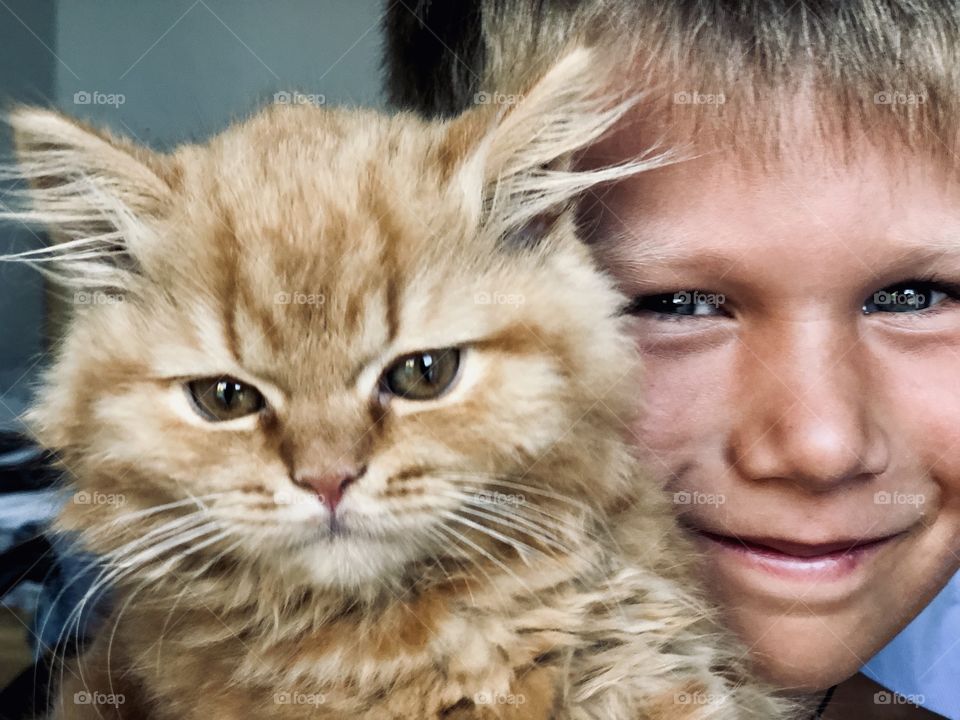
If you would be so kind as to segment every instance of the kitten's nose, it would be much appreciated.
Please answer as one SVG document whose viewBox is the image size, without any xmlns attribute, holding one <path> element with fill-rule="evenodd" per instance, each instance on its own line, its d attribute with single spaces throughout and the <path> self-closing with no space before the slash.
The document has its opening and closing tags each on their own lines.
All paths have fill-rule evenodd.
<svg viewBox="0 0 960 720">
<path fill-rule="evenodd" d="M 331 471 L 323 473 L 310 473 L 298 474 L 295 480 L 296 484 L 314 491 L 318 497 L 328 508 L 332 514 L 340 502 L 346 489 L 364 473 L 366 467 L 343 466 Z"/>
</svg>

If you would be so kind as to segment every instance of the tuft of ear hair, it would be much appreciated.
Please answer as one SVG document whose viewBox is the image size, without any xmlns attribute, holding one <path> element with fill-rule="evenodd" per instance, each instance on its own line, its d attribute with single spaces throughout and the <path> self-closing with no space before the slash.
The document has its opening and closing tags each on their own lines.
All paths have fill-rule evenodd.
<svg viewBox="0 0 960 720">
<path fill-rule="evenodd" d="M 576 152 L 595 142 L 609 132 L 622 117 L 642 99 L 642 95 L 624 96 L 615 90 L 616 60 L 611 55 L 596 48 L 577 46 L 568 51 L 524 93 L 502 107 L 493 106 L 494 118 L 488 105 L 469 112 L 451 122 L 451 136 L 457 138 L 469 137 L 472 126 L 475 140 L 462 165 L 460 184 L 477 208 L 483 226 L 492 236 L 505 237 L 546 216 L 557 216 L 575 197 L 596 186 L 629 177 L 676 161 L 677 156 L 654 145 L 640 157 L 618 164 L 590 170 L 577 170 L 574 161 Z"/>
<path fill-rule="evenodd" d="M 53 245 L 0 257 L 4 260 L 29 264 L 58 284 L 73 288 L 129 291 L 139 252 L 152 237 L 148 220 L 161 214 L 169 194 L 164 157 L 51 110 L 29 106 L 16 106 L 6 116 L 14 138 L 15 164 L 0 166 L 0 180 L 16 184 L 8 194 L 13 202 L 9 205 L 0 202 L 0 221 L 10 221 L 48 232 Z"/>
</svg>

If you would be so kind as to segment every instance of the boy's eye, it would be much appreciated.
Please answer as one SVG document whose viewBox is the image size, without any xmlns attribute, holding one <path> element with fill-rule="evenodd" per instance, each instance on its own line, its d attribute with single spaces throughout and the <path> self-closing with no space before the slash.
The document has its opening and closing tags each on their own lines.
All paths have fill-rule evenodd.
<svg viewBox="0 0 960 720">
<path fill-rule="evenodd" d="M 863 303 L 863 314 L 870 314 L 878 312 L 901 313 L 915 312 L 925 310 L 940 304 L 957 295 L 948 288 L 933 282 L 909 281 L 878 290 Z"/>
<path fill-rule="evenodd" d="M 211 422 L 221 422 L 235 419 L 256 413 L 264 408 L 265 400 L 262 394 L 254 387 L 229 377 L 205 378 L 189 382 L 186 386 L 198 415 Z"/>
<path fill-rule="evenodd" d="M 698 290 L 683 290 L 678 292 L 649 295 L 643 295 L 633 298 L 623 310 L 624 314 L 631 314 L 652 313 L 664 315 L 685 316 L 717 316 L 726 314 L 720 308 L 725 302 L 725 296 L 719 293 L 705 292 Z"/>
<path fill-rule="evenodd" d="M 440 396 L 450 387 L 457 376 L 460 364 L 460 350 L 456 348 L 445 348 L 414 353 L 401 357 L 385 370 L 381 378 L 380 385 L 382 392 L 409 400 L 431 400 Z"/>
</svg>

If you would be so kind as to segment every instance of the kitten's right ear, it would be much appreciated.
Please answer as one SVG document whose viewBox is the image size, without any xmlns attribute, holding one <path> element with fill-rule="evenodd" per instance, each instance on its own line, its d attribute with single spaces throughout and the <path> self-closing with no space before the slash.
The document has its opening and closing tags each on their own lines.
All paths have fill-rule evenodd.
<svg viewBox="0 0 960 720">
<path fill-rule="evenodd" d="M 50 247 L 1 257 L 0 259 L 29 263 L 59 283 L 76 287 L 124 289 L 152 237 L 149 220 L 161 217 L 170 200 L 173 171 L 169 158 L 50 110 L 22 105 L 10 110 L 6 119 L 12 129 L 16 163 L 0 170 L 0 178 L 19 183 L 9 195 L 15 200 L 13 209 L 0 204 L 0 218 L 47 230 L 54 244 Z"/>
<path fill-rule="evenodd" d="M 457 186 L 471 202 L 467 205 L 481 218 L 482 225 L 496 237 L 507 237 L 543 217 L 554 216 L 585 191 L 601 184 L 626 178 L 674 161 L 672 154 L 660 152 L 655 144 L 646 154 L 615 165 L 589 170 L 578 170 L 572 160 L 576 152 L 602 138 L 642 97 L 623 93 L 615 79 L 622 73 L 622 61 L 610 52 L 578 45 L 570 49 L 525 91 L 517 95 L 478 93 L 480 105 L 450 122 L 450 155 L 462 158 Z"/>
</svg>

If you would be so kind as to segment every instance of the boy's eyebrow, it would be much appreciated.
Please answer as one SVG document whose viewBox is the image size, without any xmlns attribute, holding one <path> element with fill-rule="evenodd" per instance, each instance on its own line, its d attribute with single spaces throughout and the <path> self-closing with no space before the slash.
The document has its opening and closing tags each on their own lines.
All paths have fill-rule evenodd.
<svg viewBox="0 0 960 720">
<path fill-rule="evenodd" d="M 916 245 L 908 247 L 895 259 L 898 264 L 917 266 L 935 265 L 944 261 L 955 265 L 960 262 L 960 240 L 956 240 L 951 243 L 945 242 L 922 246 Z"/>
<path fill-rule="evenodd" d="M 608 223 L 609 227 L 592 235 L 587 241 L 607 258 L 623 262 L 627 265 L 644 264 L 655 261 L 660 262 L 684 259 L 688 256 L 705 256 L 704 250 L 697 247 L 697 239 L 691 237 L 687 229 L 683 226 L 646 218 L 627 221 L 614 217 L 612 222 Z"/>
<path fill-rule="evenodd" d="M 619 231 L 595 236 L 592 243 L 606 266 L 614 265 L 640 279 L 653 269 L 697 270 L 707 274 L 725 274 L 742 261 L 745 250 L 734 245 L 727 248 L 703 247 L 701 238 L 691 236 L 687 227 L 651 219 L 645 219 Z M 950 265 L 945 271 L 960 272 L 960 213 L 956 218 L 956 230 L 945 230 L 942 224 L 937 228 L 912 227 L 907 233 L 893 233 L 886 238 L 877 240 L 878 245 L 886 245 L 890 252 L 870 258 L 866 264 L 878 276 L 888 273 L 905 272 L 933 272 L 941 265 Z"/>
<path fill-rule="evenodd" d="M 901 260 L 906 263 L 921 264 L 942 259 L 954 260 L 960 257 L 960 212 L 939 217 L 929 223 L 913 224 L 908 227 L 906 232 L 900 231 L 891 232 L 890 240 L 902 247 Z"/>
</svg>

